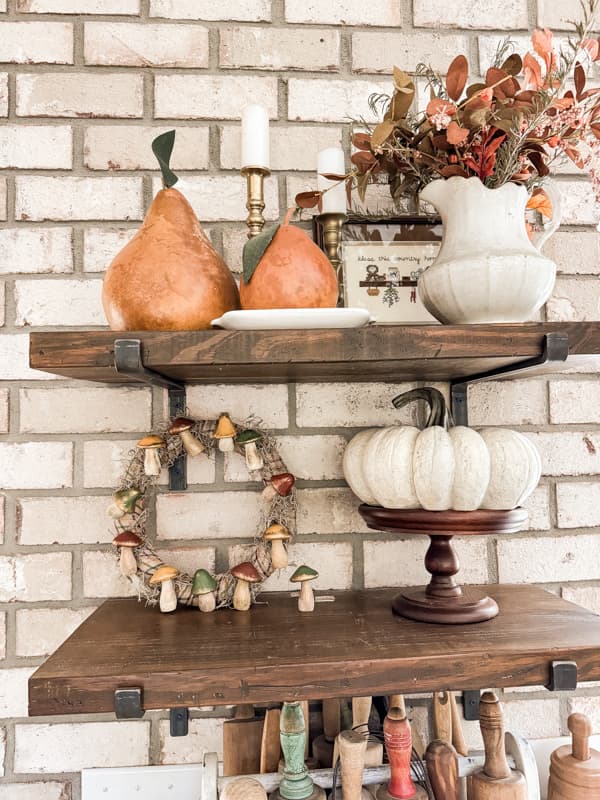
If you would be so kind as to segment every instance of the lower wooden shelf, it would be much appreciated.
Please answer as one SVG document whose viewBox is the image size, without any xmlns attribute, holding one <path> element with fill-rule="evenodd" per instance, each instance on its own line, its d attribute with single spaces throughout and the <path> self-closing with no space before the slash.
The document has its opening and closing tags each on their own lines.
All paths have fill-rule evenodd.
<svg viewBox="0 0 600 800">
<path fill-rule="evenodd" d="M 123 687 L 142 687 L 144 709 L 327 698 L 448 689 L 469 689 L 547 684 L 552 660 L 577 661 L 579 681 L 600 680 L 600 617 L 534 586 L 486 586 L 487 591 L 500 605 L 500 615 L 486 623 L 452 626 L 421 623 L 394 616 L 390 604 L 398 589 L 373 590 L 335 593 L 335 602 L 317 604 L 314 613 L 300 613 L 289 594 L 267 594 L 247 613 L 226 610 L 204 615 L 196 609 L 181 609 L 167 616 L 132 599 L 107 600 L 31 677 L 29 683 L 29 712 L 32 716 L 114 711 L 114 691 Z"/>
</svg>

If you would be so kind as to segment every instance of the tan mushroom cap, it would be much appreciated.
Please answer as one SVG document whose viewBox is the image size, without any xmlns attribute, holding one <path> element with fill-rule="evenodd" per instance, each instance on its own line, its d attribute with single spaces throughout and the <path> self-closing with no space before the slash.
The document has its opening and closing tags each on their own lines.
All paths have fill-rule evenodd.
<svg viewBox="0 0 600 800">
<path fill-rule="evenodd" d="M 251 583 L 261 582 L 261 577 L 254 565 L 249 562 L 242 562 L 242 563 L 231 568 L 231 575 L 236 578 Z"/>
<path fill-rule="evenodd" d="M 179 434 L 186 431 L 191 429 L 195 424 L 194 420 L 187 418 L 183 417 L 179 417 L 173 420 L 169 428 L 169 434 Z"/>
<path fill-rule="evenodd" d="M 162 447 L 165 445 L 165 441 L 160 436 L 156 435 L 148 435 L 137 442 L 137 447 L 144 449 L 150 449 Z"/>
<path fill-rule="evenodd" d="M 134 532 L 126 530 L 114 537 L 112 544 L 119 547 L 137 547 L 143 543 L 141 537 Z"/>
<path fill-rule="evenodd" d="M 231 420 L 227 414 L 222 414 L 219 418 L 216 429 L 212 437 L 216 439 L 235 437 L 236 433 L 236 429 Z"/>
<path fill-rule="evenodd" d="M 263 535 L 263 539 L 267 541 L 282 540 L 287 540 L 291 538 L 291 535 L 288 529 L 284 526 L 278 523 L 274 523 L 267 528 Z"/>
<path fill-rule="evenodd" d="M 180 573 L 177 569 L 168 565 L 161 565 L 154 573 L 148 582 L 153 585 L 175 578 Z"/>
</svg>

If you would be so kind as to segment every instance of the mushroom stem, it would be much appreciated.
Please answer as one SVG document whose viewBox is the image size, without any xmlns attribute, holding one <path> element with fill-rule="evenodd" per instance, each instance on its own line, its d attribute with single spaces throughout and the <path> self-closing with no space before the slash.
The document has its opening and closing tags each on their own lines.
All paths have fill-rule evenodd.
<svg viewBox="0 0 600 800">
<path fill-rule="evenodd" d="M 218 439 L 218 449 L 222 452 L 234 452 L 234 437 L 223 437 Z"/>
<path fill-rule="evenodd" d="M 264 501 L 266 502 L 270 502 L 273 500 L 277 493 L 276 489 L 270 483 L 266 485 L 261 494 Z"/>
<path fill-rule="evenodd" d="M 288 556 L 287 551 L 283 542 L 281 539 L 276 539 L 271 541 L 271 561 L 274 569 L 285 569 L 288 565 Z"/>
<path fill-rule="evenodd" d="M 313 612 L 315 603 L 313 589 L 310 581 L 306 580 L 302 582 L 298 604 L 298 610 L 302 612 Z"/>
<path fill-rule="evenodd" d="M 135 575 L 137 571 L 137 564 L 135 556 L 133 552 L 133 548 L 122 546 L 120 548 L 120 572 L 125 577 Z"/>
<path fill-rule="evenodd" d="M 169 579 L 162 582 L 161 585 L 161 590 L 159 602 L 159 605 L 161 612 L 166 613 L 174 611 L 177 606 L 177 598 L 173 581 Z"/>
<path fill-rule="evenodd" d="M 191 458 L 204 452 L 205 448 L 201 441 L 196 438 L 191 432 L 190 430 L 185 430 L 179 434 L 181 438 L 184 450 Z"/>
<path fill-rule="evenodd" d="M 214 611 L 216 607 L 216 603 L 215 596 L 214 592 L 210 592 L 198 596 L 198 606 L 200 611 L 206 612 L 210 612 Z"/>
<path fill-rule="evenodd" d="M 251 605 L 251 597 L 248 582 L 238 578 L 235 589 L 233 599 L 233 608 L 239 611 L 248 611 Z"/>
<path fill-rule="evenodd" d="M 160 475 L 161 469 L 161 464 L 158 451 L 158 448 L 145 448 L 144 467 L 144 471 L 147 476 L 156 476 Z"/>
<path fill-rule="evenodd" d="M 118 507 L 117 503 L 113 503 L 107 507 L 107 511 L 108 515 L 113 519 L 120 519 L 124 516 L 126 512 Z"/>
<path fill-rule="evenodd" d="M 264 465 L 264 461 L 257 448 L 256 442 L 250 442 L 245 445 L 245 458 L 247 467 L 251 471 L 256 471 L 261 469 Z"/>
</svg>

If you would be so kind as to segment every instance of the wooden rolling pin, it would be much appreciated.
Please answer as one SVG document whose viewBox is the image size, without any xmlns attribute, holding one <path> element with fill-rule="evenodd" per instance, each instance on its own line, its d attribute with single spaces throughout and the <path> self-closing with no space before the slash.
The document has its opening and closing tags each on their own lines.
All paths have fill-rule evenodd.
<svg viewBox="0 0 600 800">
<path fill-rule="evenodd" d="M 223 726 L 223 776 L 248 775 L 260 772 L 260 768 L 263 728 L 263 720 L 255 717 L 253 705 L 237 705 L 234 720 L 226 721 Z"/>
<path fill-rule="evenodd" d="M 452 743 L 452 707 L 450 699 L 450 692 L 446 691 L 434 692 L 433 697 L 433 712 L 434 734 L 434 739 L 450 743 Z"/>
<path fill-rule="evenodd" d="M 312 747 L 313 755 L 319 763 L 322 768 L 328 768 L 333 766 L 333 756 L 335 740 L 339 733 L 341 728 L 340 711 L 340 703 L 339 699 L 325 699 L 322 703 L 323 734 L 313 740 Z"/>
<path fill-rule="evenodd" d="M 267 800 L 267 793 L 261 784 L 253 778 L 246 777 L 239 778 L 226 785 L 220 796 L 220 800 Z"/>
<path fill-rule="evenodd" d="M 548 800 L 595 800 L 600 797 L 600 752 L 590 749 L 589 738 L 592 732 L 592 727 L 588 718 L 582 714 L 574 713 L 569 716 L 568 725 L 572 735 L 572 746 L 566 745 L 559 748 L 552 753 L 548 789 Z"/>
<path fill-rule="evenodd" d="M 340 733 L 338 739 L 342 792 L 342 800 L 373 800 L 371 793 L 362 786 L 363 774 L 365 763 L 365 757 L 367 749 L 367 736 L 362 731 L 348 730 Z"/>
<path fill-rule="evenodd" d="M 354 697 L 352 700 L 352 715 L 353 719 L 352 728 L 362 733 L 367 737 L 369 730 L 368 724 L 372 705 L 372 697 Z M 382 765 L 383 761 L 383 743 L 375 741 L 368 741 L 365 756 L 365 766 L 369 767 Z"/>
<path fill-rule="evenodd" d="M 450 743 L 439 740 L 433 740 L 427 748 L 425 758 L 427 771 L 434 794 L 436 800 L 459 800 L 460 796 L 459 771 L 457 754 L 455 749 Z"/>
<path fill-rule="evenodd" d="M 389 709 L 383 725 L 386 752 L 390 763 L 391 776 L 389 783 L 382 784 L 378 789 L 376 795 L 376 800 L 406 800 L 414 798 L 414 800 L 427 800 L 427 792 L 421 787 L 414 784 L 410 772 L 412 746 L 411 727 L 401 706 L 394 706 Z"/>
<path fill-rule="evenodd" d="M 263 727 L 260 760 L 260 770 L 261 774 L 276 772 L 279 764 L 281 751 L 280 740 L 280 708 L 271 708 L 266 710 Z"/>
<path fill-rule="evenodd" d="M 523 774 L 510 769 L 506 757 L 502 713 L 498 699 L 493 692 L 485 692 L 482 697 L 480 703 L 480 725 L 485 751 L 485 761 L 482 769 L 469 777 L 468 782 L 468 794 L 469 800 L 527 800 L 527 786 Z"/>
</svg>

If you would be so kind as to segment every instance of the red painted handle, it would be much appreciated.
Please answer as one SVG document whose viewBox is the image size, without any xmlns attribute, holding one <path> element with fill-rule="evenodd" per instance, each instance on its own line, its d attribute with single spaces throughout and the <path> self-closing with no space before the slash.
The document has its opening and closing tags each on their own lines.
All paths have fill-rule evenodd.
<svg viewBox="0 0 600 800">
<path fill-rule="evenodd" d="M 406 718 L 395 718 L 394 711 L 398 713 L 399 709 L 391 709 L 384 721 L 383 729 L 386 750 L 390 764 L 391 772 L 391 779 L 388 786 L 388 792 L 394 798 L 401 800 L 414 797 L 416 790 L 410 774 L 410 766 L 412 746 L 412 741 L 410 725 Z"/>
</svg>

